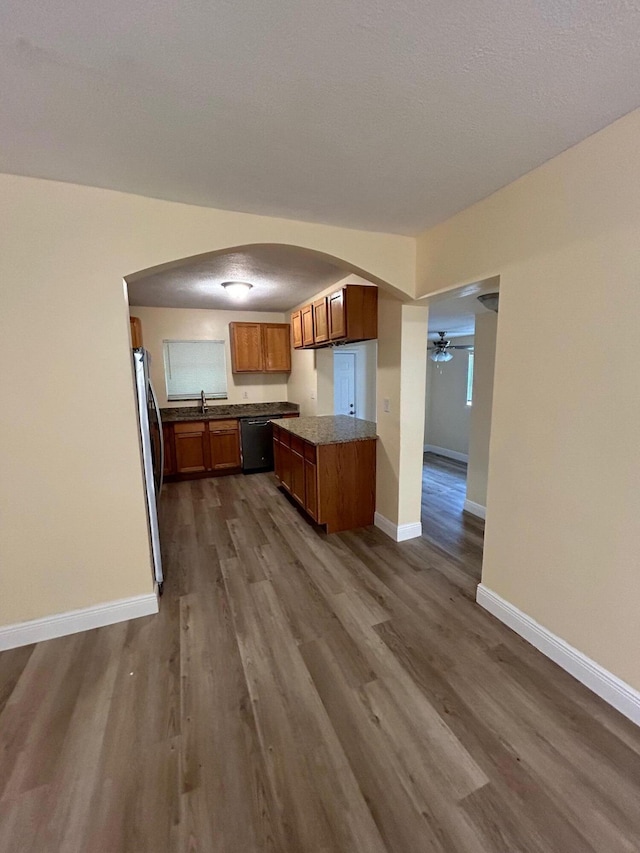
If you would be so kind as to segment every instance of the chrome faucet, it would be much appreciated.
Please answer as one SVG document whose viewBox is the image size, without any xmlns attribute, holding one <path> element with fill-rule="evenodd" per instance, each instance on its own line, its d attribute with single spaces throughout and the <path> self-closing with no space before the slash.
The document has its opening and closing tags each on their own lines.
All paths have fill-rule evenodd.
<svg viewBox="0 0 640 853">
<path fill-rule="evenodd" d="M 204 390 L 201 390 L 201 411 L 203 416 L 207 411 L 207 406 L 205 394 Z"/>
</svg>

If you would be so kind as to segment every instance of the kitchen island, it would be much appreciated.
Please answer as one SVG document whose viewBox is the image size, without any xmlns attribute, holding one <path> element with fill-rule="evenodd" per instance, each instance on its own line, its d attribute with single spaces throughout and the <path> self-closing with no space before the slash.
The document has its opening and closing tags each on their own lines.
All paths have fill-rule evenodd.
<svg viewBox="0 0 640 853">
<path fill-rule="evenodd" d="M 273 430 L 275 473 L 282 486 L 316 523 L 326 526 L 328 534 L 373 524 L 375 507 L 376 443 L 376 423 L 341 415 L 272 420 Z"/>
</svg>

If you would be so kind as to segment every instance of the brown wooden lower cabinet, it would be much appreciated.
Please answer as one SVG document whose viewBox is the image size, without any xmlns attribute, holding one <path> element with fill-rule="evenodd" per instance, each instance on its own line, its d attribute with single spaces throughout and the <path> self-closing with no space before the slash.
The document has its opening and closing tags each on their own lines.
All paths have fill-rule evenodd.
<svg viewBox="0 0 640 853">
<path fill-rule="evenodd" d="M 328 534 L 373 524 L 375 508 L 376 439 L 316 446 L 293 435 L 283 428 L 274 424 L 273 430 L 275 473 L 281 484 L 310 516 L 315 521 L 326 526 Z"/>
<path fill-rule="evenodd" d="M 303 443 L 301 439 L 292 436 L 291 443 L 291 493 L 294 498 L 304 506 L 305 504 L 305 478 L 303 448 Z"/>
<path fill-rule="evenodd" d="M 173 424 L 163 424 L 164 451 L 163 470 L 163 475 L 166 477 L 175 474 L 175 457 L 174 459 L 175 448 L 173 434 Z"/>
<path fill-rule="evenodd" d="M 164 440 L 164 460 L 163 475 L 169 480 L 175 480 L 238 473 L 241 469 L 241 450 L 239 424 L 237 419 L 178 422 L 168 422 L 163 424 Z M 275 467 L 282 469 L 283 463 L 286 468 L 285 482 L 291 487 L 291 461 L 289 457 L 283 461 L 280 452 L 280 443 L 274 447 Z M 280 416 L 284 418 L 298 418 L 300 413 L 290 413 Z M 297 478 L 296 483 L 297 493 L 302 493 L 304 488 Z"/>
<path fill-rule="evenodd" d="M 241 463 L 238 424 L 237 420 L 229 421 L 209 421 L 209 469 L 215 471 L 240 468 Z"/>
<path fill-rule="evenodd" d="M 304 466 L 305 488 L 305 509 L 314 520 L 318 522 L 318 507 L 317 492 L 318 488 L 317 479 L 317 466 L 305 458 Z"/>
<path fill-rule="evenodd" d="M 175 470 L 177 474 L 184 474 L 201 473 L 206 471 L 208 460 L 207 433 L 204 422 L 174 423 L 174 437 L 176 465 Z"/>
<path fill-rule="evenodd" d="M 211 476 L 217 473 L 232 473 L 240 470 L 240 444 L 238 420 L 232 419 L 223 421 L 205 421 L 181 422 L 164 424 L 165 449 L 164 454 L 164 476 L 170 479 L 177 479 L 198 476 Z"/>
</svg>

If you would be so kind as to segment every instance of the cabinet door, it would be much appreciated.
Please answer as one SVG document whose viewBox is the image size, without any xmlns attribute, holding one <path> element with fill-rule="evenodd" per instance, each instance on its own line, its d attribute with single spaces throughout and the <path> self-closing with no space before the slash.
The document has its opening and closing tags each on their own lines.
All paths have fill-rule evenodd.
<svg viewBox="0 0 640 853">
<path fill-rule="evenodd" d="M 207 435 L 204 422 L 192 422 L 188 423 L 174 423 L 175 455 L 175 469 L 177 473 L 194 473 L 206 471 L 208 467 L 208 458 Z"/>
<path fill-rule="evenodd" d="M 316 464 L 305 458 L 304 463 L 305 495 L 305 501 L 304 505 L 306 510 L 312 518 L 316 521 L 318 520 L 317 482 L 317 468 Z"/>
<path fill-rule="evenodd" d="M 329 296 L 328 303 L 329 337 L 334 340 L 346 337 L 346 318 L 344 294 L 344 288 Z"/>
<path fill-rule="evenodd" d="M 304 460 L 302 455 L 292 450 L 291 453 L 291 494 L 303 507 L 305 504 L 305 483 Z"/>
<path fill-rule="evenodd" d="M 313 313 L 314 339 L 315 343 L 329 342 L 328 314 L 327 299 L 326 297 L 313 303 Z"/>
<path fill-rule="evenodd" d="M 164 444 L 164 449 L 163 472 L 165 476 L 175 474 L 174 445 L 173 424 L 163 424 Z"/>
<path fill-rule="evenodd" d="M 130 317 L 130 322 L 131 342 L 132 348 L 141 348 L 143 345 L 141 322 L 138 317 Z"/>
<path fill-rule="evenodd" d="M 264 372 L 264 360 L 261 323 L 230 323 L 230 343 L 232 366 L 232 373 L 251 372 Z"/>
<path fill-rule="evenodd" d="M 281 480 L 282 485 L 289 491 L 291 490 L 291 449 L 281 442 L 280 448 L 281 470 L 282 475 Z"/>
<path fill-rule="evenodd" d="M 291 372 L 290 328 L 288 324 L 262 324 L 262 329 L 264 353 L 264 366 L 266 372 L 280 373 Z"/>
<path fill-rule="evenodd" d="M 221 470 L 240 467 L 240 451 L 239 436 L 237 428 L 236 429 L 220 430 L 210 431 L 210 470 Z"/>
<path fill-rule="evenodd" d="M 293 348 L 302 348 L 303 344 L 302 325 L 301 311 L 292 312 L 291 319 L 291 328 L 292 344 Z"/>
<path fill-rule="evenodd" d="M 274 473 L 278 480 L 282 480 L 282 466 L 281 447 L 280 443 L 274 435 L 273 443 L 274 465 Z"/>
<path fill-rule="evenodd" d="M 311 305 L 301 308 L 303 346 L 312 346 L 314 342 L 313 315 L 313 309 Z"/>
</svg>

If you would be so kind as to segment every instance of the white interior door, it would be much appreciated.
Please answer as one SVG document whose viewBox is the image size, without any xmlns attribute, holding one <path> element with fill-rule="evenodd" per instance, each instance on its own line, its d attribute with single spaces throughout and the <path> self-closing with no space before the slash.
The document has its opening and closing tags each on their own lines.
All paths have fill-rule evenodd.
<svg viewBox="0 0 640 853">
<path fill-rule="evenodd" d="M 344 352 L 334 349 L 334 414 L 338 415 L 342 414 L 356 416 L 355 362 L 356 355 L 352 352 Z"/>
</svg>

